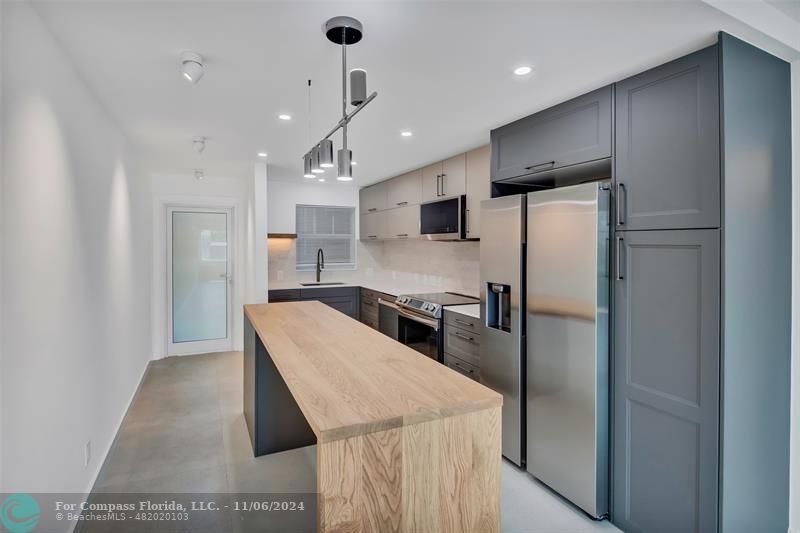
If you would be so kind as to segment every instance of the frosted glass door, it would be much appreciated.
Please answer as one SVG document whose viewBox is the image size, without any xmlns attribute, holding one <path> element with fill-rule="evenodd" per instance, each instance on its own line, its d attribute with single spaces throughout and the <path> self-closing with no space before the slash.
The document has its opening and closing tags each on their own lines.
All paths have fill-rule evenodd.
<svg viewBox="0 0 800 533">
<path fill-rule="evenodd" d="M 228 212 L 201 212 L 176 210 L 171 212 L 171 288 L 172 344 L 227 339 L 229 334 L 229 229 Z"/>
</svg>

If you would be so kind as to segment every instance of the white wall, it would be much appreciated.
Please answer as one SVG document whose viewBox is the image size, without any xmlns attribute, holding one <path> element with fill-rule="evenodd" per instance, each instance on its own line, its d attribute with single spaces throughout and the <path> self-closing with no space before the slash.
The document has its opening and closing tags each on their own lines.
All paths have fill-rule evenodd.
<svg viewBox="0 0 800 533">
<path fill-rule="evenodd" d="M 3 417 L 2 468 L 4 489 L 9 491 L 40 492 L 84 492 L 90 488 L 150 356 L 150 201 L 149 180 L 141 174 L 125 138 L 73 68 L 28 1 L 3 4 L 2 50 L 3 164 L 2 199 L 2 339 L 3 367 L 0 403 Z M 84 444 L 92 442 L 92 460 L 84 467 Z"/>
<path fill-rule="evenodd" d="M 233 310 L 232 325 L 233 349 L 242 350 L 242 304 L 251 298 L 245 294 L 253 286 L 255 277 L 254 270 L 248 271 L 248 256 L 253 259 L 248 236 L 248 207 L 254 186 L 252 175 L 231 177 L 207 176 L 202 180 L 198 180 L 192 175 L 175 175 L 153 174 L 151 178 L 152 196 L 152 273 L 152 345 L 151 350 L 154 360 L 167 356 L 167 315 L 166 205 L 206 207 L 232 207 L 234 211 L 233 228 L 234 237 L 233 278 Z"/>
</svg>

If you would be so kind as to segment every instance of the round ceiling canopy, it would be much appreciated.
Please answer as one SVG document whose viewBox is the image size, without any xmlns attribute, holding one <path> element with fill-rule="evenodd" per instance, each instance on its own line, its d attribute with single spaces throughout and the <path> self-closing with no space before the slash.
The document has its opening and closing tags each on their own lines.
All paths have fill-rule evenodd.
<svg viewBox="0 0 800 533">
<path fill-rule="evenodd" d="M 363 35 L 363 28 L 361 23 L 357 19 L 346 16 L 338 16 L 332 18 L 327 21 L 324 27 L 325 34 L 330 41 L 336 44 L 342 44 L 349 45 L 357 43 L 360 41 Z"/>
</svg>

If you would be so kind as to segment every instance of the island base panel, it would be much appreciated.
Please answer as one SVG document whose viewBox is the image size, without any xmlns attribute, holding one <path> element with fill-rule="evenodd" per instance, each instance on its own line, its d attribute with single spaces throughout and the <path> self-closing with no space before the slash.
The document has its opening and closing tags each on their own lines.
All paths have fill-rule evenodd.
<svg viewBox="0 0 800 533">
<path fill-rule="evenodd" d="M 319 532 L 383 533 L 398 532 L 491 533 L 500 531 L 501 418 L 499 406 L 465 414 L 319 444 L 317 448 Z"/>
<path fill-rule="evenodd" d="M 243 401 L 244 413 L 253 449 L 254 457 L 298 448 L 316 444 L 316 437 L 266 349 L 254 329 L 248 317 L 244 316 L 244 394 Z"/>
</svg>

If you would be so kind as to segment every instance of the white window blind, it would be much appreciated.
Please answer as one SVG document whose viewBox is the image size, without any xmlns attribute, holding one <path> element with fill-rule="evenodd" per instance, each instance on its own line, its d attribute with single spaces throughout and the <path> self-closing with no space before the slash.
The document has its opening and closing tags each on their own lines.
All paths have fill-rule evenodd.
<svg viewBox="0 0 800 533">
<path fill-rule="evenodd" d="M 355 255 L 355 207 L 314 206 L 310 205 L 296 205 L 296 270 L 314 270 L 316 266 L 317 250 L 321 248 L 324 254 L 325 269 L 354 269 L 356 260 Z"/>
</svg>

